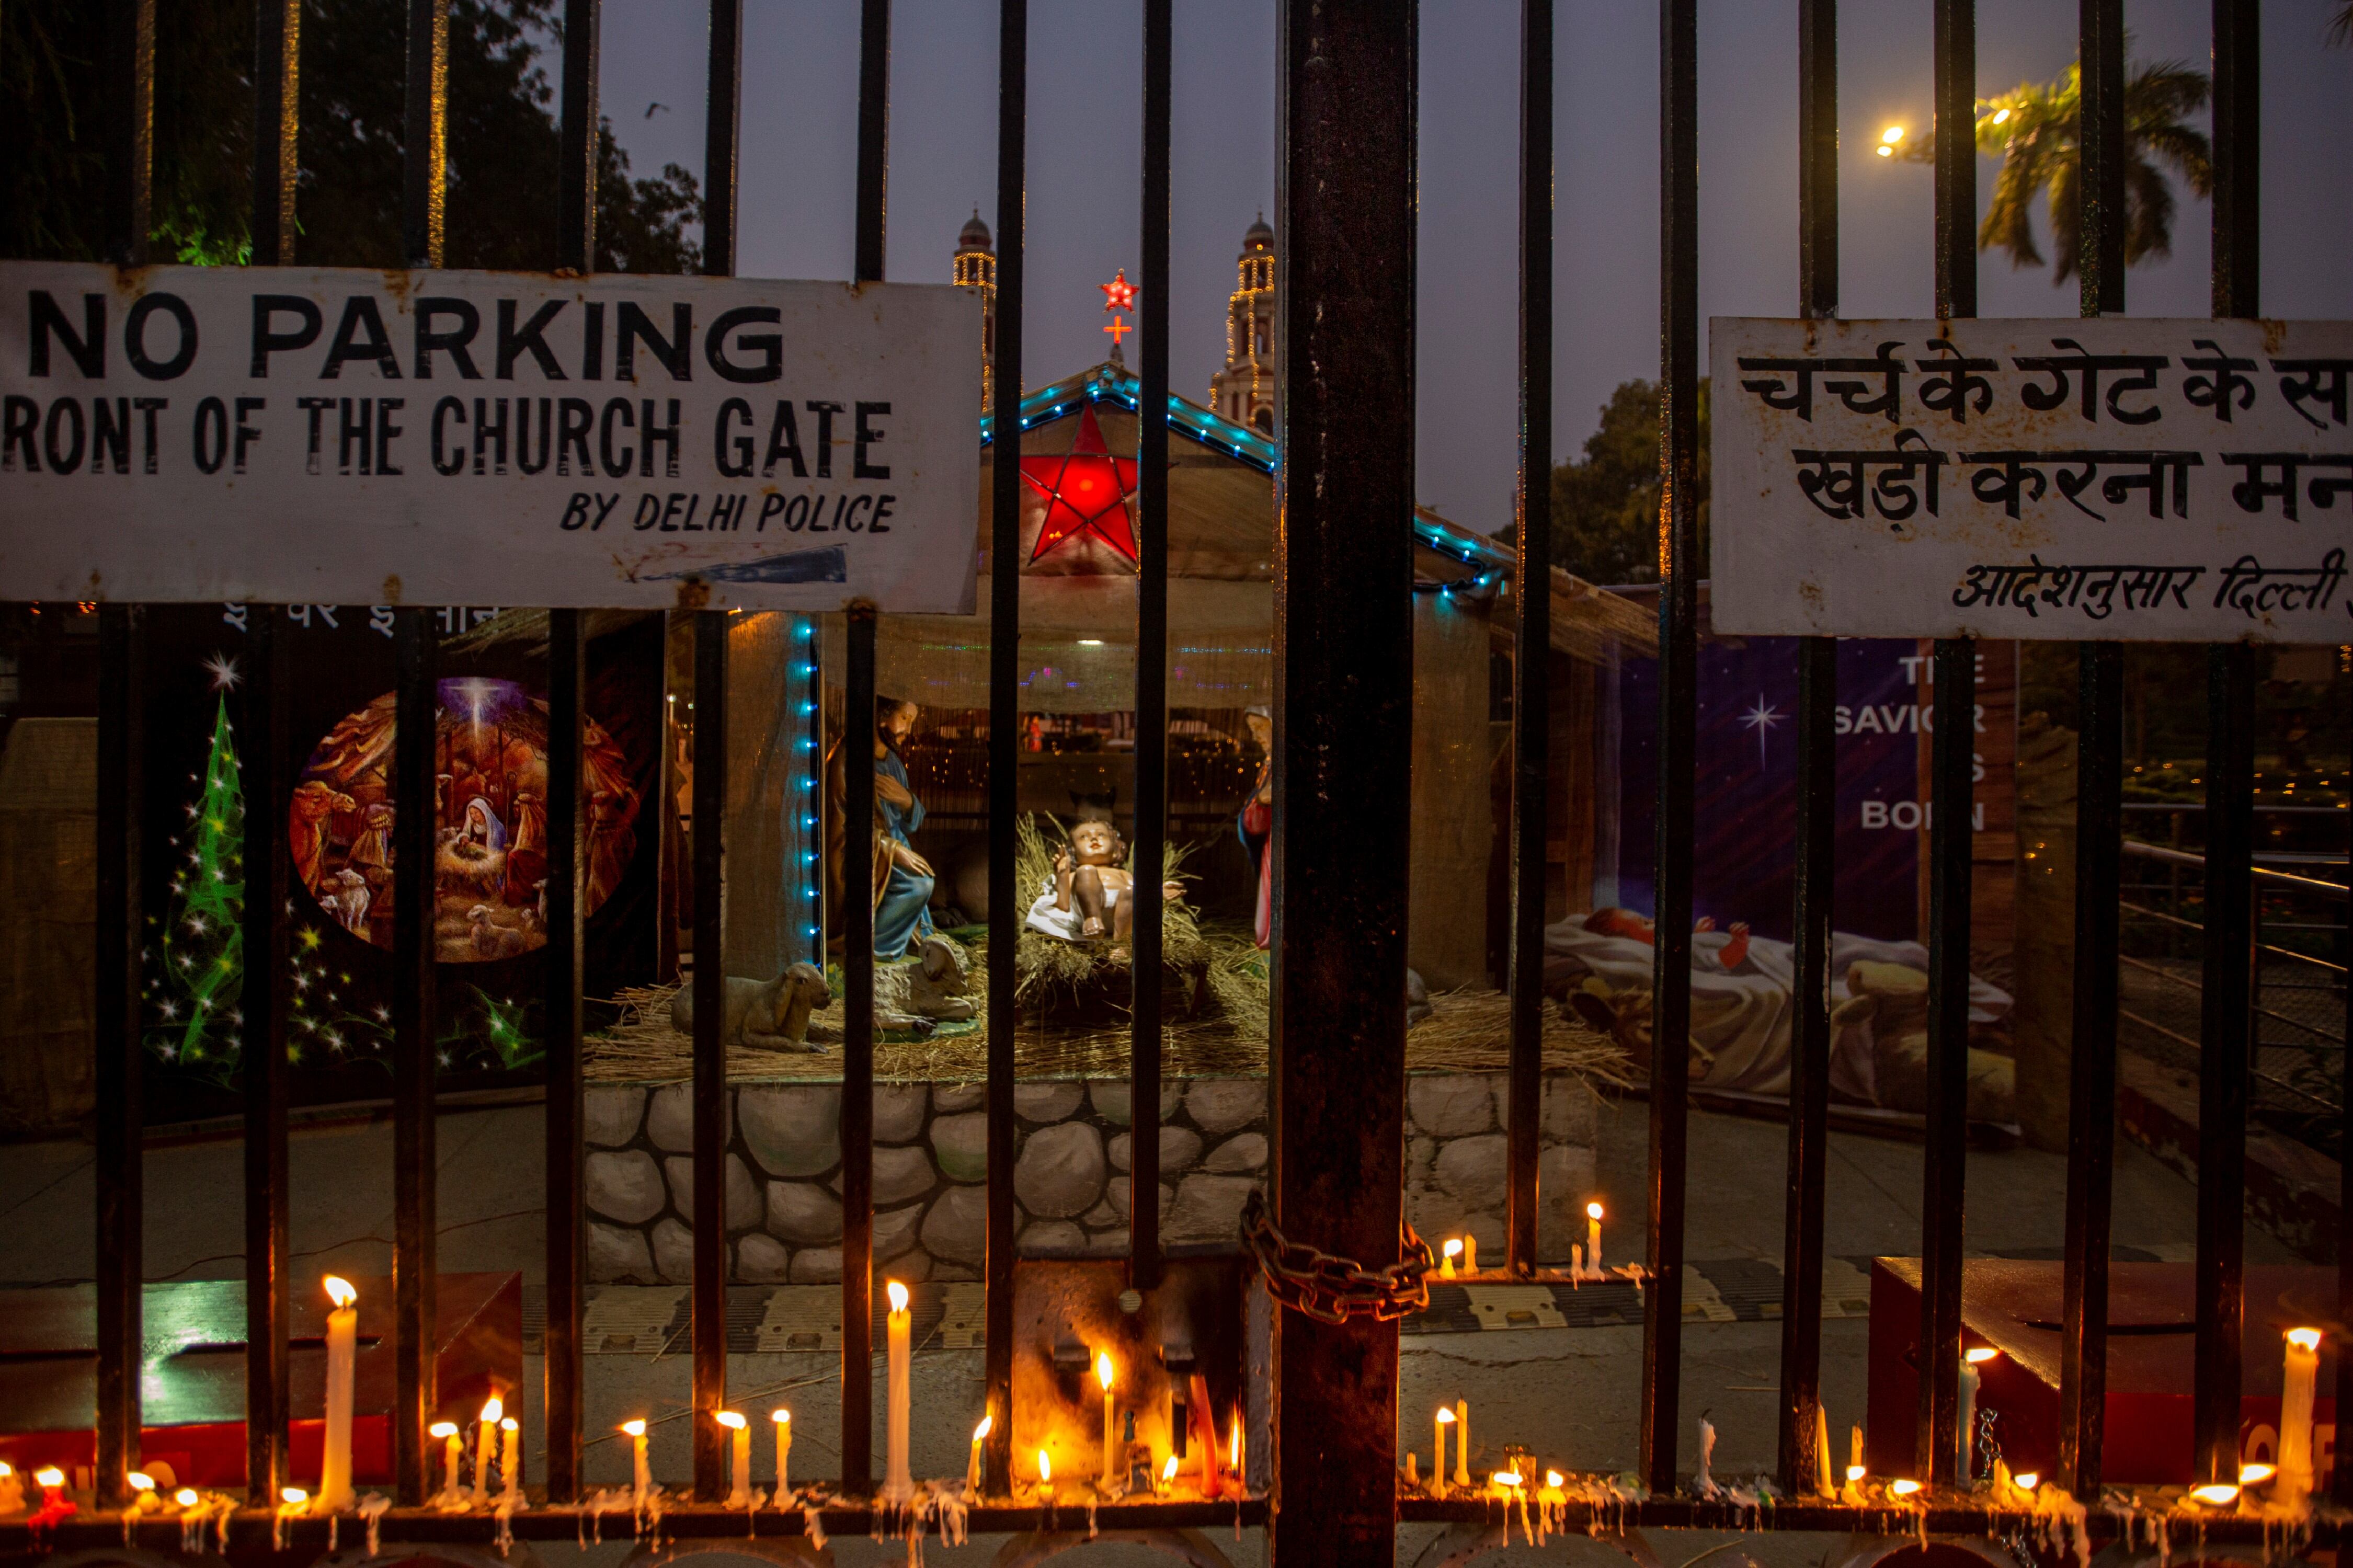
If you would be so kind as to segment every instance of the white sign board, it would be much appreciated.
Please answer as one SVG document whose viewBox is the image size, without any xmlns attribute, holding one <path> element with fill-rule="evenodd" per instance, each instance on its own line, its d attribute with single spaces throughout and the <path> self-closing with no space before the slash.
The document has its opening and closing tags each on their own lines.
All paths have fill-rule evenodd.
<svg viewBox="0 0 2353 1568">
<path fill-rule="evenodd" d="M 2353 641 L 2353 596 L 2347 581 L 2353 531 L 2353 431 L 2347 424 L 2353 322 L 2075 319 L 1817 321 L 1720 318 L 1712 322 L 1712 625 L 1734 634 L 2336 643 Z"/>
<path fill-rule="evenodd" d="M 855 598 L 897 612 L 970 613 L 975 600 L 980 317 L 977 300 L 952 288 L 644 276 L 156 267 L 0 263 L 0 598 L 837 609 Z"/>
</svg>

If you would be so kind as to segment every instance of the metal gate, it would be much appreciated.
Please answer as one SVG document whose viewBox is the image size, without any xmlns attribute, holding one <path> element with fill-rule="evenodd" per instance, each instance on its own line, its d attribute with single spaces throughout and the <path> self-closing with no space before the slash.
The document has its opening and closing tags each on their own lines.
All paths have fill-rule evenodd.
<svg viewBox="0 0 2353 1568">
<path fill-rule="evenodd" d="M 1277 816 L 1271 1217 L 1294 1241 L 1381 1269 L 1398 1259 L 1405 1016 L 1417 9 L 1410 0 L 1285 1 L 1281 25 L 1283 461 L 1278 474 L 1278 798 L 1320 807 Z M 1939 814 L 1932 829 L 1930 1088 L 1925 1195 L 1917 1498 L 1848 1506 L 1817 1494 L 1816 1424 L 1829 1070 L 1834 644 L 1803 645 L 1797 899 L 1799 984 L 1788 1164 L 1778 1477 L 1784 1499 L 1762 1513 L 1679 1491 L 1697 590 L 1697 0 L 1662 0 L 1662 575 L 1654 1051 L 1639 1493 L 1571 1492 L 1561 1518 L 1588 1523 L 1971 1534 L 2008 1533 L 2020 1521 L 2000 1506 L 1956 1491 L 1970 898 L 1968 814 Z M 376 1523 L 389 1542 L 488 1545 L 500 1533 L 569 1539 L 582 1529 L 581 612 L 552 613 L 547 1147 L 546 1506 L 503 1521 L 421 1507 L 430 1490 L 435 1237 L 429 815 L 396 822 L 397 1506 Z M 2197 1473 L 2231 1481 L 2238 1463 L 2242 1232 L 2253 926 L 2251 649 L 2212 649 L 2197 1251 Z M 142 607 L 101 609 L 97 1492 L 103 1507 L 126 1498 L 141 1429 L 142 1221 L 139 867 Z M 1399 1498 L 1394 1321 L 1281 1313 L 1272 1491 L 1237 1504 L 1138 1500 L 1103 1505 L 1102 1526 L 1160 1528 L 1267 1521 L 1284 1561 L 1387 1559 L 1398 1521 L 1493 1521 L 1492 1500 Z M 2116 907 L 2085 897 L 2077 912 L 2072 1134 L 2066 1198 L 2063 1459 L 2056 1480 L 2097 1500 L 2105 1367 L 2116 1041 Z M 1167 407 L 1171 0 L 1144 0 L 1141 560 L 1135 752 L 1140 861 L 1158 864 L 1167 778 Z M 257 986 L 244 1006 L 250 1507 L 225 1528 L 235 1556 L 259 1555 L 286 1471 L 288 1293 L 285 999 Z M 694 1501 L 662 1517 L 674 1538 L 799 1535 L 809 1517 L 719 1506 L 725 1490 L 724 1093 L 720 964 L 696 965 L 693 1103 Z M 1548 595 L 1525 594 L 1518 627 L 1512 827 L 1509 1268 L 1533 1275 L 1535 1249 Z M 837 1531 L 887 1524 L 871 1498 L 873 1018 L 871 909 L 846 910 L 841 1477 L 821 1516 Z M 1552 456 L 1552 0 L 1523 0 L 1520 178 L 1520 582 L 1548 581 Z M 988 997 L 986 1531 L 1052 1527 L 1012 1495 L 1013 967 L 993 966 Z M 2216 0 L 2213 314 L 2259 310 L 2256 0 Z M 2125 292 L 2122 0 L 2083 0 L 2084 314 L 2121 310 Z M 1940 318 L 1975 314 L 1974 21 L 1970 0 L 1936 0 L 1936 305 Z M 1838 306 L 1836 0 L 1799 0 L 1800 314 L 1834 316 Z M 1018 417 L 1023 386 L 1026 0 L 1000 0 L 996 418 Z M 109 0 L 112 260 L 145 261 L 156 0 Z M 256 259 L 290 263 L 299 130 L 294 88 L 301 0 L 260 0 L 254 180 Z M 448 0 L 408 0 L 405 260 L 438 266 L 442 250 Z M 2120 647 L 2083 646 L 2079 887 L 2119 884 Z M 592 266 L 598 0 L 565 0 L 560 262 Z M 742 0 L 711 0 L 705 266 L 733 270 Z M 890 0 L 862 0 L 855 277 L 882 277 Z M 1161 1049 L 1159 905 L 1137 909 L 1132 1101 L 1135 1191 L 1152 1191 Z M 436 641 L 422 608 L 397 610 L 397 784 L 409 800 L 432 798 Z M 995 821 L 1013 816 L 1018 575 L 993 573 L 989 807 Z M 695 821 L 722 820 L 725 622 L 701 611 L 696 625 Z M 250 812 L 246 840 L 265 893 L 247 903 L 253 973 L 282 972 L 288 851 L 282 813 Z M 1966 799 L 1972 644 L 1940 640 L 1936 650 L 1935 794 Z M 265 773 L 287 718 L 283 611 L 256 605 L 244 753 Z M 720 835 L 694 835 L 698 952 L 720 943 Z M 875 613 L 849 616 L 848 711 L 873 706 Z M 46 1540 L 173 1545 L 169 1519 L 58 1526 Z M 1011 845 L 991 850 L 991 945 L 1009 950 L 1018 919 Z M 996 465 L 993 555 L 1018 547 L 1019 468 Z M 1132 1283 L 1148 1291 L 1160 1276 L 1156 1211 L 1137 1206 Z M 852 768 L 846 813 L 853 843 L 869 835 L 872 779 Z M 2262 1526 L 2216 1516 L 2206 1540 L 2257 1540 Z M 2094 1542 L 2132 1528 L 2095 1503 L 2084 1526 Z M 323 1547 L 327 1522 L 292 1524 L 298 1546 Z M 0 1524 L 0 1550 L 27 1546 L 26 1526 Z M 282 800 L 289 780 L 256 775 L 248 788 Z M 2339 1500 L 2353 1503 L 2353 1467 L 2337 1468 Z M 2353 1364 L 2339 1359 L 2341 1402 L 2353 1398 Z"/>
</svg>

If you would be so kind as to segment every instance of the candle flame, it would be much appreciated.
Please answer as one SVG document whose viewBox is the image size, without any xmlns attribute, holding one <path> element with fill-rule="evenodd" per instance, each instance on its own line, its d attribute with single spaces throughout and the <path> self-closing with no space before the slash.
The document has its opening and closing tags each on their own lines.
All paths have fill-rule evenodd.
<svg viewBox="0 0 2353 1568">
<path fill-rule="evenodd" d="M 174 1494 L 174 1502 L 183 1509 L 194 1507 L 201 1500 L 200 1495 L 193 1489 L 182 1488 Z"/>
<path fill-rule="evenodd" d="M 484 1425 L 495 1425 L 503 1417 L 503 1405 L 501 1399 L 496 1395 L 491 1395 L 481 1408 L 480 1418 Z"/>
<path fill-rule="evenodd" d="M 300 1506 L 308 1502 L 308 1493 L 303 1488 L 289 1486 L 281 1489 L 281 1500 L 287 1506 Z"/>
<path fill-rule="evenodd" d="M 972 1439 L 976 1444 L 985 1439 L 993 1428 L 993 1415 L 985 1415 L 975 1427 Z"/>
<path fill-rule="evenodd" d="M 2035 1472 L 2024 1472 L 2013 1477 L 2013 1485 L 2021 1490 L 2032 1491 L 2039 1484 L 2039 1474 Z"/>
<path fill-rule="evenodd" d="M 1052 1476 L 1050 1458 L 1047 1450 L 1040 1448 L 1038 1453 L 1038 1461 L 1039 1479 L 1041 1482 L 1050 1482 Z"/>
<path fill-rule="evenodd" d="M 1456 1418 L 1453 1412 L 1450 1407 L 1440 1406 L 1436 1413 L 1435 1420 L 1440 1425 L 1452 1424 Z"/>
<path fill-rule="evenodd" d="M 62 1470 L 55 1467 L 48 1467 L 37 1470 L 35 1474 L 36 1482 L 45 1488 L 53 1489 L 62 1487 L 65 1481 L 65 1476 Z"/>
<path fill-rule="evenodd" d="M 519 1423 L 514 1417 L 503 1417 L 500 1423 L 500 1427 L 502 1432 L 514 1432 L 519 1431 Z"/>
<path fill-rule="evenodd" d="M 1891 1489 L 1894 1495 L 1901 1497 L 1913 1495 L 1920 1490 L 1920 1482 L 1908 1479 L 1899 1479 L 1891 1482 Z"/>
<path fill-rule="evenodd" d="M 1107 1394 L 1111 1388 L 1113 1381 L 1113 1364 L 1108 1351 L 1099 1352 L 1095 1365 L 1095 1376 L 1102 1389 Z"/>
<path fill-rule="evenodd" d="M 0 1461 L 0 1479 L 5 1479 L 15 1474 L 13 1468 L 5 1461 Z"/>
<path fill-rule="evenodd" d="M 1548 1488 L 1556 1489 L 1564 1486 L 1565 1477 L 1561 1471 L 1548 1469 L 1546 1473 L 1546 1485 Z"/>
<path fill-rule="evenodd" d="M 323 1278 L 322 1286 L 335 1307 L 340 1310 L 350 1307 L 356 1300 L 357 1291 L 349 1282 L 339 1276 L 330 1275 Z"/>
<path fill-rule="evenodd" d="M 786 1409 L 777 1408 L 772 1412 L 771 1419 L 781 1427 L 788 1425 L 791 1419 L 790 1412 Z"/>
<path fill-rule="evenodd" d="M 1161 1478 L 1164 1483 L 1172 1480 L 1177 1473 L 1178 1460 L 1173 1453 L 1165 1459 L 1161 1473 Z"/>
<path fill-rule="evenodd" d="M 720 1424 L 732 1429 L 743 1429 L 747 1426 L 744 1416 L 737 1412 L 723 1410 L 714 1413 L 714 1419 Z"/>
<path fill-rule="evenodd" d="M 2243 1464 L 2239 1471 L 2239 1482 L 2242 1487 L 2259 1485 L 2273 1479 L 2277 1470 L 2274 1465 L 2257 1462 Z"/>
<path fill-rule="evenodd" d="M 1495 1485 L 1507 1488 L 1516 1488 L 1521 1485 L 1522 1478 L 1515 1470 L 1500 1470 L 1493 1473 L 1492 1480 Z"/>
<path fill-rule="evenodd" d="M 1845 1471 L 1845 1479 L 1850 1484 L 1858 1483 L 1864 1479 L 1868 1474 L 1866 1467 L 1860 1465 L 1850 1465 Z"/>
<path fill-rule="evenodd" d="M 2309 1328 L 2297 1328 L 2287 1331 L 2285 1337 L 2290 1342 L 2306 1351 L 2316 1350 L 2323 1336 L 2321 1331 Z"/>
<path fill-rule="evenodd" d="M 2236 1484 L 2217 1482 L 2201 1485 L 2191 1489 L 2190 1495 L 2193 1500 L 2209 1506 L 2219 1507 L 2230 1505 L 2238 1498 L 2240 1488 Z"/>
<path fill-rule="evenodd" d="M 1586 1213 L 1588 1218 L 1595 1221 L 1599 1221 L 1604 1217 L 1603 1205 L 1598 1202 L 1589 1202 L 1586 1206 Z"/>
<path fill-rule="evenodd" d="M 456 1436 L 459 1428 L 452 1422 L 443 1421 L 433 1424 L 428 1429 L 428 1436 L 444 1439 Z"/>
<path fill-rule="evenodd" d="M 1237 1409 L 1230 1431 L 1229 1467 L 1239 1471 L 1241 1461 L 1241 1449 L 1243 1437 L 1241 1413 Z"/>
<path fill-rule="evenodd" d="M 1972 1365 L 1981 1364 L 1999 1357 L 2001 1352 L 1992 1347 L 1981 1346 L 1969 1348 L 1965 1353 L 1966 1361 Z"/>
<path fill-rule="evenodd" d="M 153 1478 L 143 1471 L 134 1471 L 126 1476 L 126 1482 L 132 1490 L 140 1492 L 153 1491 L 156 1484 Z"/>
<path fill-rule="evenodd" d="M 642 1419 L 635 1419 L 619 1425 L 619 1430 L 634 1437 L 642 1437 L 647 1432 L 647 1423 Z"/>
<path fill-rule="evenodd" d="M 891 1311 L 895 1314 L 907 1311 L 909 1304 L 909 1292 L 905 1285 L 894 1279 L 886 1282 L 886 1290 L 889 1300 Z"/>
<path fill-rule="evenodd" d="M 1463 1253 L 1463 1242 L 1459 1238 L 1449 1238 L 1444 1242 L 1442 1251 L 1444 1257 L 1450 1260 L 1458 1258 Z"/>
</svg>

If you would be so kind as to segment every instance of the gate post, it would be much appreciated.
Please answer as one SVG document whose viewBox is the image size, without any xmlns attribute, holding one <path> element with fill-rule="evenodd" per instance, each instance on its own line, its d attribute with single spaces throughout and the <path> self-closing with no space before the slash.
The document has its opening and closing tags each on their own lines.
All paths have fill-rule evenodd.
<svg viewBox="0 0 2353 1568">
<path fill-rule="evenodd" d="M 1378 1268 L 1399 1256 L 1410 716 L 1416 8 L 1411 0 L 1368 0 L 1341 7 L 1288 0 L 1282 16 L 1281 355 L 1283 457 L 1278 474 L 1271 1108 L 1275 1220 L 1294 1238 Z M 1359 1317 L 1335 1327 L 1285 1312 L 1275 1326 L 1273 1554 L 1282 1563 L 1388 1562 L 1394 1551 L 1397 1327 Z"/>
</svg>

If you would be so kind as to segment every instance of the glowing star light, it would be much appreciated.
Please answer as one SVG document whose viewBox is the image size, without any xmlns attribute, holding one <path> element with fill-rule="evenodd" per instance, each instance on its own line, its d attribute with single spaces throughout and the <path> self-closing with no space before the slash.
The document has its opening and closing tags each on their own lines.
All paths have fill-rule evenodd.
<svg viewBox="0 0 2353 1568">
<path fill-rule="evenodd" d="M 1105 311 L 1134 311 L 1136 308 L 1137 289 L 1126 280 L 1124 268 L 1119 269 L 1112 282 L 1099 286 L 1106 298 Z"/>
<path fill-rule="evenodd" d="M 1760 769 L 1766 765 L 1766 748 L 1768 732 L 1786 717 L 1777 709 L 1767 704 L 1764 696 L 1760 693 L 1752 708 L 1740 715 L 1738 721 L 1755 732 L 1759 745 Z"/>
<path fill-rule="evenodd" d="M 1068 454 L 1020 458 L 1023 480 L 1046 500 L 1045 514 L 1031 556 L 1031 563 L 1071 539 L 1092 534 L 1129 563 L 1137 563 L 1138 553 L 1127 505 L 1138 481 L 1139 463 L 1110 455 L 1091 405 L 1082 410 L 1079 432 Z"/>
<path fill-rule="evenodd" d="M 203 667 L 210 677 L 214 690 L 225 690 L 234 689 L 241 679 L 241 674 L 234 658 L 225 654 L 216 652 L 204 662 Z"/>
</svg>

